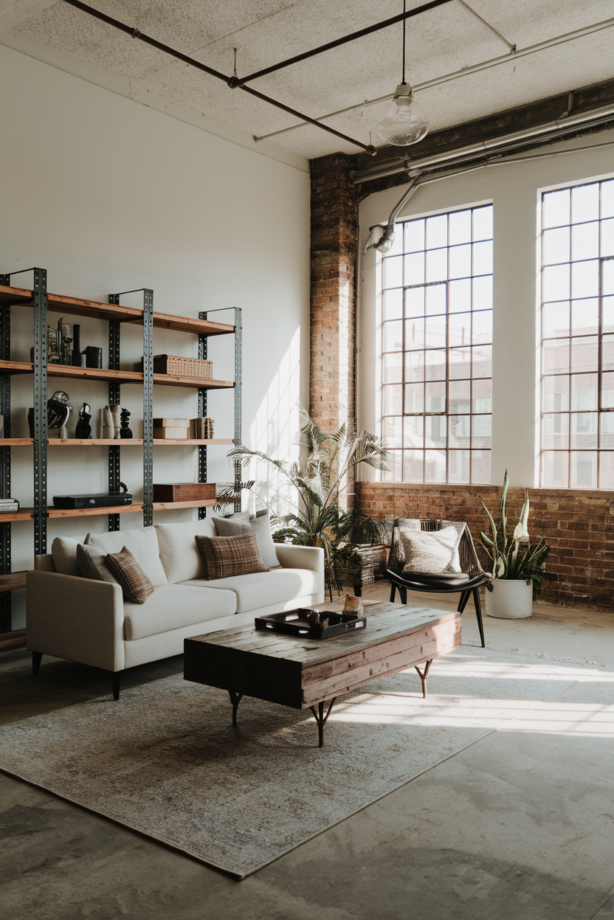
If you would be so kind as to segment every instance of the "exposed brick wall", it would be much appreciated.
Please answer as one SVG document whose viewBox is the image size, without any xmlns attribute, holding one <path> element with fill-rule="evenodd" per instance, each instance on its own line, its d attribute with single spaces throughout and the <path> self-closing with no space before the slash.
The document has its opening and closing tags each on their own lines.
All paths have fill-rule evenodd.
<svg viewBox="0 0 614 920">
<path fill-rule="evenodd" d="M 354 167 L 353 157 L 341 153 L 313 160 L 311 164 L 311 348 L 310 415 L 326 431 L 336 430 L 343 422 L 352 422 L 355 417 L 355 270 L 358 217 L 356 187 L 350 182 L 349 170 Z"/>
<path fill-rule="evenodd" d="M 550 603 L 571 606 L 591 606 L 614 612 L 614 494 L 605 492 L 540 489 L 529 489 L 530 503 L 529 531 L 533 542 L 543 534 L 551 547 L 546 569 L 557 576 L 557 581 L 544 581 L 540 597 Z M 467 521 L 477 545 L 480 531 L 487 531 L 488 520 L 480 502 L 481 496 L 497 521 L 502 488 L 491 486 L 417 485 L 406 483 L 356 483 L 356 492 L 361 509 L 377 519 L 400 517 L 415 518 L 436 518 Z M 507 504 L 508 517 L 512 527 L 517 523 L 524 497 L 524 489 L 509 489 Z"/>
</svg>

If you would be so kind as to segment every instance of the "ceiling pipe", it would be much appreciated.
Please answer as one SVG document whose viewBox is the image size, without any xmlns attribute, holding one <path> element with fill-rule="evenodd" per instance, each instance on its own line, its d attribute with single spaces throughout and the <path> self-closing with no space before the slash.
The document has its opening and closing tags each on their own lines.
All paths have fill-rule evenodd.
<svg viewBox="0 0 614 920">
<path fill-rule="evenodd" d="M 414 172 L 418 173 L 425 169 L 468 162 L 484 155 L 485 152 L 501 148 L 501 152 L 507 152 L 524 146 L 534 140 L 562 139 L 568 133 L 584 128 L 606 123 L 614 117 L 614 103 L 590 111 L 574 115 L 568 115 L 546 124 L 481 142 L 413 160 L 406 157 L 395 160 L 376 169 L 367 169 L 351 173 L 352 184 L 359 184 L 405 172 L 411 177 Z"/>
</svg>

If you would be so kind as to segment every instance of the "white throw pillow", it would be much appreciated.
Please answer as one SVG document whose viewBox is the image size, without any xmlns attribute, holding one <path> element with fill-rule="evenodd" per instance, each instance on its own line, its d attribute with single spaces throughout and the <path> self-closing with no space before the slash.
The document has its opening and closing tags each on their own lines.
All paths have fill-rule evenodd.
<svg viewBox="0 0 614 920">
<path fill-rule="evenodd" d="M 157 532 L 153 526 L 139 529 L 102 533 L 87 534 L 86 544 L 95 546 L 109 554 L 121 552 L 124 546 L 130 551 L 149 579 L 154 587 L 169 583 L 160 556 Z"/>
<path fill-rule="evenodd" d="M 161 560 L 169 582 L 173 584 L 204 577 L 205 573 L 203 561 L 195 540 L 196 535 L 203 535 L 212 537 L 216 535 L 212 517 L 208 517 L 201 520 L 182 523 L 155 525 L 158 539 Z"/>
<path fill-rule="evenodd" d="M 78 541 L 74 539 L 56 537 L 52 543 L 51 552 L 56 573 L 73 576 L 80 576 L 80 571 L 77 556 L 77 551 Z"/>
<path fill-rule="evenodd" d="M 77 557 L 79 564 L 80 574 L 82 577 L 97 580 L 101 580 L 112 583 L 119 584 L 117 580 L 106 565 L 105 561 L 108 554 L 104 551 L 90 544 L 84 545 L 78 544 L 77 549 Z"/>
<path fill-rule="evenodd" d="M 444 573 L 451 566 L 460 541 L 460 535 L 454 527 L 446 527 L 439 531 L 423 532 L 416 532 L 406 531 L 401 533 L 405 560 L 403 571 L 430 574 Z"/>
<path fill-rule="evenodd" d="M 398 519 L 396 530 L 397 558 L 400 563 L 405 563 L 405 555 L 403 539 L 403 535 L 411 534 L 421 531 L 421 523 L 419 519 Z"/>
</svg>

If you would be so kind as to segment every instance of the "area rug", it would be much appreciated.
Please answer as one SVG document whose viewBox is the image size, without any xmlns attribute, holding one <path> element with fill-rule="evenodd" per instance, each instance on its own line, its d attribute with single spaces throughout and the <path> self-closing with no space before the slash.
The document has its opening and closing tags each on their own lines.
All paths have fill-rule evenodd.
<svg viewBox="0 0 614 920">
<path fill-rule="evenodd" d="M 317 729 L 311 714 L 251 699 L 241 701 L 238 728 L 232 728 L 228 693 L 185 681 L 177 675 L 124 691 L 118 704 L 104 697 L 8 725 L 0 731 L 0 769 L 182 851 L 207 864 L 243 878 L 470 745 L 572 686 L 588 669 L 577 664 L 541 660 L 526 653 L 463 648 L 433 664 L 427 700 L 422 698 L 419 679 L 413 669 L 379 680 L 338 701 L 325 728 L 325 748 L 318 749 Z"/>
</svg>

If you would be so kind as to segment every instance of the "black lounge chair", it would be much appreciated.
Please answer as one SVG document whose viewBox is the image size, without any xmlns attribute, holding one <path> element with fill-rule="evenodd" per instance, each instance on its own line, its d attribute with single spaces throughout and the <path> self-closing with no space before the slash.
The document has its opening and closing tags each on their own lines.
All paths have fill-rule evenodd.
<svg viewBox="0 0 614 920">
<path fill-rule="evenodd" d="M 431 574 L 402 571 L 405 563 L 402 544 L 399 534 L 399 525 L 405 523 L 415 525 L 416 521 L 408 519 L 395 519 L 392 530 L 389 559 L 387 566 L 386 577 L 391 584 L 390 602 L 394 602 L 397 588 L 403 605 L 407 603 L 407 591 L 438 593 L 460 593 L 458 611 L 462 614 L 471 595 L 473 597 L 482 648 L 485 644 L 479 588 L 490 584 L 491 578 L 483 570 L 479 562 L 468 526 L 465 522 L 453 522 L 437 520 L 419 520 L 420 530 L 430 532 L 451 526 L 462 532 L 459 548 L 459 554 L 461 573 L 446 572 L 439 574 Z"/>
</svg>

